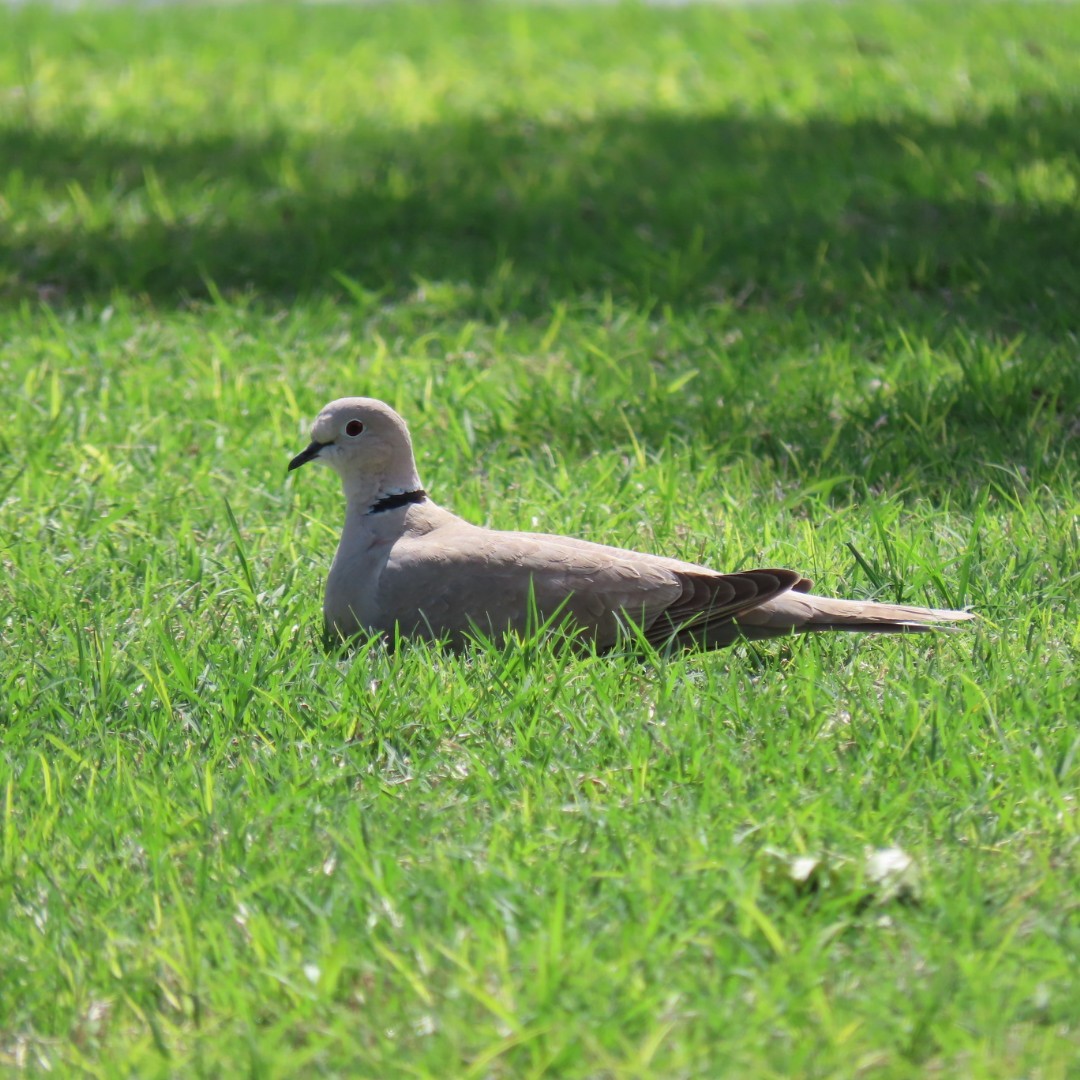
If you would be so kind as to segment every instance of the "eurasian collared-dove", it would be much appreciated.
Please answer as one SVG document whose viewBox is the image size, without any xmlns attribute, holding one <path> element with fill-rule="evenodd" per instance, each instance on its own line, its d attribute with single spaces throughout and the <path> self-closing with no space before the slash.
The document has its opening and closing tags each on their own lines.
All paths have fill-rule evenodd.
<svg viewBox="0 0 1080 1080">
<path fill-rule="evenodd" d="M 459 647 L 470 634 L 497 635 L 536 626 L 536 620 L 563 619 L 602 651 L 616 644 L 631 621 L 649 643 L 721 647 L 736 641 L 823 630 L 906 632 L 974 618 L 964 612 L 810 596 L 811 581 L 788 569 L 762 569 L 723 574 L 699 565 L 561 536 L 492 530 L 472 525 L 434 503 L 420 485 L 407 424 L 388 405 L 370 398 L 342 398 L 327 405 L 313 423 L 311 444 L 290 462 L 289 471 L 316 459 L 332 467 L 341 478 L 347 505 L 343 532 L 327 581 L 324 610 L 328 635 L 345 640 L 362 631 L 445 640 Z"/>
</svg>

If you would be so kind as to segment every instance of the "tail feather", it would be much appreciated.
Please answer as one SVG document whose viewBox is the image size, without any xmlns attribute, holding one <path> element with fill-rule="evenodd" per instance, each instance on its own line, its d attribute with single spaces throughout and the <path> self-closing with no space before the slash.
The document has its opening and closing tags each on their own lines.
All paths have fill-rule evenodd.
<svg viewBox="0 0 1080 1080">
<path fill-rule="evenodd" d="M 742 639 L 763 639 L 808 632 L 849 631 L 876 633 L 907 633 L 952 628 L 954 624 L 970 621 L 976 616 L 960 611 L 824 597 L 811 594 L 812 582 L 794 571 L 773 568 L 744 571 L 731 574 L 710 574 L 692 566 L 687 570 L 677 567 L 683 593 L 644 628 L 646 638 L 655 644 L 673 643 L 685 647 L 722 648 Z"/>
<path fill-rule="evenodd" d="M 855 601 L 816 596 L 804 593 L 789 592 L 739 615 L 738 624 L 745 637 L 768 637 L 795 632 L 848 631 L 887 633 L 925 632 L 972 620 L 976 617 L 969 612 L 865 601 Z"/>
</svg>

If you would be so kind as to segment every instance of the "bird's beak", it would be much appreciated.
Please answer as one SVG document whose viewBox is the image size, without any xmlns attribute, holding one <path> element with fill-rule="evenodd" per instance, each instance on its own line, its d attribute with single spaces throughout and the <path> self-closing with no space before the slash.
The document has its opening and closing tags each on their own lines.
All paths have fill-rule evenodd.
<svg viewBox="0 0 1080 1080">
<path fill-rule="evenodd" d="M 296 469 L 305 464 L 318 458 L 321 451 L 330 443 L 321 443 L 317 441 L 312 441 L 308 446 L 291 460 L 288 466 L 288 472 Z"/>
</svg>

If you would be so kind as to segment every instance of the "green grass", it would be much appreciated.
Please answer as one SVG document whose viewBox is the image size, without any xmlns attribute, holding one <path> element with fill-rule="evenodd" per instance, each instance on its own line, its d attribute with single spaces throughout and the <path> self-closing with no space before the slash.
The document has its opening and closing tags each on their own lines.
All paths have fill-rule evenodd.
<svg viewBox="0 0 1080 1080">
<path fill-rule="evenodd" d="M 1080 308 L 1080 8 L 1054 3 L 856 4 L 767 7 L 284 6 L 84 10 L 0 7 L 0 450 L 0 1071 L 107 1076 L 1073 1077 L 1080 1066 L 1080 689 Z M 335 658 L 318 648 L 321 590 L 342 511 L 332 475 L 284 470 L 324 401 L 355 392 L 386 398 L 412 422 L 423 480 L 440 501 L 487 525 L 563 531 L 734 568 L 781 563 L 808 573 L 826 593 L 971 607 L 984 617 L 973 632 L 912 639 L 814 638 L 682 658 L 568 657 L 541 640 L 457 657 L 415 647 Z M 915 860 L 910 888 L 874 881 L 866 853 L 895 846 Z"/>
</svg>

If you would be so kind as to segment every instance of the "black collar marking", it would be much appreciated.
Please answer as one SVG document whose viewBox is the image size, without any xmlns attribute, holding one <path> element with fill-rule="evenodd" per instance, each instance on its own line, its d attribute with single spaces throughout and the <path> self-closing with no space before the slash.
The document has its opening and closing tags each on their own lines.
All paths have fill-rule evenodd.
<svg viewBox="0 0 1080 1080">
<path fill-rule="evenodd" d="M 427 499 L 427 494 L 422 488 L 407 492 L 387 495 L 372 504 L 367 513 L 373 514 L 395 509 L 414 503 L 419 503 Z"/>
</svg>

